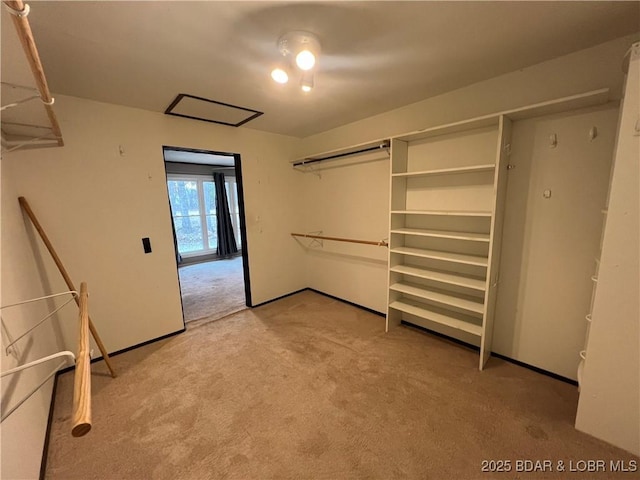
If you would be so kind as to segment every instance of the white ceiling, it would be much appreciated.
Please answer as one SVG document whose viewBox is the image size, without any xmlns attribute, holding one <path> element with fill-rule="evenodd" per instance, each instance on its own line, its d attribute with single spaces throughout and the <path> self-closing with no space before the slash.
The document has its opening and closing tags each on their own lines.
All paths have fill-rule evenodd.
<svg viewBox="0 0 640 480">
<path fill-rule="evenodd" d="M 324 2 L 219 1 L 189 2 L 85 2 L 49 1 L 31 3 L 30 21 L 52 92 L 163 112 L 178 93 L 186 93 L 265 112 L 245 127 L 283 134 L 304 137 L 603 42 L 640 30 L 640 2 Z M 282 86 L 272 82 L 268 74 L 279 55 L 275 44 L 280 35 L 291 30 L 308 30 L 321 39 L 322 51 L 314 92 L 304 95 L 294 83 Z M 2 55 L 16 55 L 2 44 Z"/>
</svg>

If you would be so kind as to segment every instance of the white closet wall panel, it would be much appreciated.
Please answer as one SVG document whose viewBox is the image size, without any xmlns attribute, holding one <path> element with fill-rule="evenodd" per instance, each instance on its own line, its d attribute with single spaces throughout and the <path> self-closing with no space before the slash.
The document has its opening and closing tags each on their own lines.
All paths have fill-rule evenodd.
<svg viewBox="0 0 640 480">
<path fill-rule="evenodd" d="M 631 58 L 618 135 L 601 259 L 593 307 L 591 327 L 586 350 L 583 379 L 576 420 L 576 428 L 640 456 L 640 260 L 639 256 L 640 228 L 640 174 L 639 170 L 640 146 L 640 43 L 635 43 L 630 52 Z"/>
<path fill-rule="evenodd" d="M 493 351 L 568 378 L 575 379 L 580 352 L 583 348 L 586 328 L 585 314 L 589 313 L 594 260 L 598 253 L 602 226 L 602 212 L 606 201 L 618 108 L 573 111 L 563 114 L 517 121 L 513 123 L 511 164 L 515 167 L 509 171 L 500 274 L 493 341 Z M 592 139 L 589 132 L 596 127 L 597 136 Z M 557 146 L 552 144 L 552 134 L 557 140 Z"/>
<path fill-rule="evenodd" d="M 304 233 L 321 233 L 321 235 L 378 241 L 388 237 L 389 171 L 389 155 L 385 149 L 373 153 L 317 164 L 310 170 L 297 172 L 298 180 L 304 184 L 304 197 L 299 204 L 304 210 L 303 224 L 297 229 Z M 322 241 L 300 238 L 296 247 L 304 249 L 305 266 L 307 286 L 380 312 L 386 311 L 387 263 L 387 248 L 383 247 L 340 242 Z"/>
</svg>

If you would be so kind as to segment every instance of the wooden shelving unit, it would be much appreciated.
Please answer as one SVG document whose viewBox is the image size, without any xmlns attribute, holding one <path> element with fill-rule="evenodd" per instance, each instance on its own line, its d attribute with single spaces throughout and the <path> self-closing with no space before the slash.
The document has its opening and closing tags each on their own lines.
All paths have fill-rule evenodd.
<svg viewBox="0 0 640 480">
<path fill-rule="evenodd" d="M 501 231 L 506 172 L 505 157 L 509 141 L 510 121 L 499 115 L 427 130 L 391 140 L 391 185 L 388 311 L 387 329 L 404 322 L 430 329 L 479 346 L 481 350 L 479 366 L 481 370 L 490 355 L 499 243 Z"/>
</svg>

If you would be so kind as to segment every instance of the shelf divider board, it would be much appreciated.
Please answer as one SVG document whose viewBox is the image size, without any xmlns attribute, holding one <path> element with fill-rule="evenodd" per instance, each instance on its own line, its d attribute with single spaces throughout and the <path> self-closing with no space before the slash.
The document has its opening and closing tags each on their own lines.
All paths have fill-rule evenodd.
<svg viewBox="0 0 640 480">
<path fill-rule="evenodd" d="M 498 125 L 499 118 L 499 114 L 492 114 L 443 125 L 432 127 L 398 136 L 398 138 L 407 142 L 460 132 L 468 131 L 496 125 Z"/>
<path fill-rule="evenodd" d="M 391 233 L 410 235 L 443 238 L 462 240 L 481 242 L 489 242 L 490 238 L 489 234 L 469 232 L 445 231 L 441 230 L 420 229 L 410 228 L 399 228 L 397 229 L 392 229 Z"/>
<path fill-rule="evenodd" d="M 390 253 L 394 253 L 420 257 L 456 263 L 459 263 L 484 267 L 488 267 L 488 259 L 485 257 L 433 250 L 408 247 L 398 247 L 390 249 Z"/>
<path fill-rule="evenodd" d="M 410 314 L 456 329 L 469 333 L 476 336 L 481 336 L 482 332 L 482 328 L 479 326 L 469 322 L 450 316 L 432 311 L 427 308 L 416 305 L 405 299 L 400 300 L 396 300 L 389 305 L 390 309 Z"/>
<path fill-rule="evenodd" d="M 394 210 L 390 212 L 393 214 L 404 214 L 427 215 L 454 216 L 470 216 L 491 217 L 491 211 L 466 211 L 444 210 Z"/>
<path fill-rule="evenodd" d="M 501 115 L 500 121 L 496 155 L 495 186 L 495 193 L 490 232 L 491 232 L 487 274 L 487 286 L 484 303 L 485 308 L 481 339 L 479 370 L 483 369 L 491 354 L 495 309 L 500 261 L 501 244 L 508 174 L 507 164 L 510 150 L 512 121 L 508 118 Z"/>
<path fill-rule="evenodd" d="M 500 114 L 514 121 L 568 111 L 604 104 L 609 100 L 609 87 L 560 98 L 510 110 L 500 112 Z"/>
<path fill-rule="evenodd" d="M 470 166 L 441 169 L 428 170 L 422 171 L 395 173 L 391 175 L 395 177 L 407 177 L 430 176 L 473 173 L 491 171 L 495 169 L 495 164 L 485 164 L 483 165 L 476 165 Z"/>
<path fill-rule="evenodd" d="M 463 287 L 474 290 L 484 292 L 486 288 L 486 281 L 479 279 L 464 276 L 450 273 L 404 265 L 397 265 L 390 268 L 390 271 L 401 274 L 434 281 L 447 284 Z"/>
<path fill-rule="evenodd" d="M 401 178 L 393 178 L 392 173 L 397 170 L 406 171 L 408 155 L 408 146 L 407 142 L 396 139 L 391 139 L 390 145 L 391 159 L 390 165 L 389 186 L 390 195 L 389 206 L 389 212 L 399 208 L 406 209 L 406 196 L 404 192 L 406 188 L 406 180 Z M 400 311 L 388 308 L 387 313 L 385 327 L 385 331 L 388 332 L 390 328 L 400 325 L 402 318 Z M 396 247 L 397 240 L 389 234 L 388 263 L 389 268 L 397 264 L 398 260 L 398 256 L 391 253 L 392 248 Z M 388 306 L 399 298 L 400 294 L 390 289 L 392 273 L 389 271 L 387 277 L 387 288 L 388 302 Z M 389 214 L 389 230 L 393 229 L 397 224 L 404 225 L 404 219 L 400 216 Z"/>
<path fill-rule="evenodd" d="M 484 313 L 484 306 L 482 302 L 473 301 L 440 292 L 430 290 L 418 285 L 409 284 L 409 283 L 398 282 L 390 286 L 390 289 L 399 292 L 443 305 L 447 308 L 447 306 L 481 315 Z"/>
</svg>

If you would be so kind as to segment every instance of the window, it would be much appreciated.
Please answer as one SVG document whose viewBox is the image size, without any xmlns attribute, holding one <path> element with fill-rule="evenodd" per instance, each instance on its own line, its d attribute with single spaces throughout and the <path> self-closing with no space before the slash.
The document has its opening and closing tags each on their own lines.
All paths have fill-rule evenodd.
<svg viewBox="0 0 640 480">
<path fill-rule="evenodd" d="M 179 253 L 185 257 L 209 254 L 215 254 L 217 246 L 217 228 L 215 186 L 213 180 L 207 176 L 169 174 L 167 182 Z M 240 246 L 239 225 L 239 213 L 235 177 L 227 177 L 225 183 L 236 243 Z"/>
</svg>

